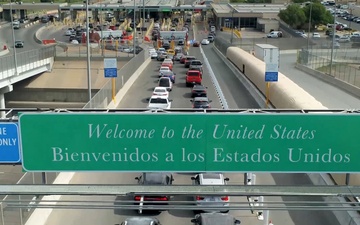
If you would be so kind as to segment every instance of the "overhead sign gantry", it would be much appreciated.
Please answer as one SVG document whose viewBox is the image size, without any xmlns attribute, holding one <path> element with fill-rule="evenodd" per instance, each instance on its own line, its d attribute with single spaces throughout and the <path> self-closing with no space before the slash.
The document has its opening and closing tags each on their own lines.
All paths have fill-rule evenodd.
<svg viewBox="0 0 360 225">
<path fill-rule="evenodd" d="M 325 172 L 359 172 L 358 160 L 359 156 L 357 131 L 360 120 L 360 114 L 311 113 L 303 114 L 294 113 L 268 114 L 228 113 L 135 113 L 24 113 L 19 117 L 23 168 L 28 171 L 139 171 L 210 172 L 286 172 L 290 173 Z"/>
</svg>

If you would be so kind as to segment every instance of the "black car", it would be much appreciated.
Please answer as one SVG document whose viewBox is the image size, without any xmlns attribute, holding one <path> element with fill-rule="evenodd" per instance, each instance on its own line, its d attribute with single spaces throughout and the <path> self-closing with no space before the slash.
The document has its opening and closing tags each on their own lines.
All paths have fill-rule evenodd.
<svg viewBox="0 0 360 225">
<path fill-rule="evenodd" d="M 162 47 L 166 50 L 170 49 L 170 43 L 166 41 L 166 42 L 163 43 Z"/>
<path fill-rule="evenodd" d="M 24 46 L 24 42 L 22 41 L 15 41 L 15 45 L 14 43 L 15 48 L 23 48 Z"/>
<path fill-rule="evenodd" d="M 209 42 L 214 42 L 215 39 L 214 36 L 210 35 L 208 37 Z"/>
<path fill-rule="evenodd" d="M 213 102 L 206 97 L 195 97 L 194 99 L 190 100 L 193 104 L 193 108 L 196 109 L 202 109 L 211 108 L 211 107 L 210 103 Z"/>
<path fill-rule="evenodd" d="M 241 223 L 241 222 L 231 215 L 222 213 L 203 213 L 195 215 L 195 219 L 192 219 L 191 222 L 197 225 L 220 225 L 218 224 L 225 225 L 237 225 Z"/>
<path fill-rule="evenodd" d="M 207 87 L 206 87 L 202 85 L 194 85 L 191 92 L 191 96 L 192 98 L 199 97 L 207 97 Z"/>
<path fill-rule="evenodd" d="M 168 185 L 172 185 L 173 181 L 174 181 L 173 176 L 171 173 L 163 173 L 158 172 L 154 173 L 142 173 L 139 177 L 135 177 L 135 178 L 138 182 L 139 185 L 162 185 L 166 186 Z M 135 204 L 140 204 L 138 203 L 143 202 L 144 206 L 146 204 L 156 205 L 154 204 L 167 204 L 170 199 L 170 196 L 139 196 L 135 195 L 134 198 Z M 143 210 L 140 208 L 138 213 L 142 213 Z M 156 201 L 156 203 L 154 202 L 150 202 L 152 201 Z"/>
</svg>

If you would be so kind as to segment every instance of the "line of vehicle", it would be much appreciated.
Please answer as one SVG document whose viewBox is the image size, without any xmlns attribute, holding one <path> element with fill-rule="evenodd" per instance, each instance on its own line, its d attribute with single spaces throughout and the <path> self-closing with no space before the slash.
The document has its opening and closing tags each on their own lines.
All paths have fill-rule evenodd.
<svg viewBox="0 0 360 225">
<path fill-rule="evenodd" d="M 204 61 L 204 62 L 207 67 L 209 71 L 209 76 L 210 74 L 211 81 L 214 87 L 218 97 L 221 105 L 223 109 L 229 109 L 228 104 L 220 86 L 218 81 L 217 80 L 215 75 L 207 58 L 206 55 L 205 55 L 201 45 L 199 46 L 200 50 L 201 55 L 202 54 Z M 197 30 L 195 26 L 193 24 L 193 34 L 195 41 L 196 39 L 196 34 Z"/>
</svg>

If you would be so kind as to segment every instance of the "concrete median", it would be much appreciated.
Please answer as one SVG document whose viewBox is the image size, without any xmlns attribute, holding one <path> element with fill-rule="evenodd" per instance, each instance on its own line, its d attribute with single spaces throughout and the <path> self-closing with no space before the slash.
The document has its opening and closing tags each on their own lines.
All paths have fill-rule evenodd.
<svg viewBox="0 0 360 225">
<path fill-rule="evenodd" d="M 0 56 L 3 56 L 9 53 L 9 49 L 8 48 L 4 50 L 1 50 L 0 52 Z"/>
<path fill-rule="evenodd" d="M 34 39 L 36 43 L 41 44 L 42 44 L 42 40 L 40 38 L 41 34 L 45 29 L 47 27 L 42 27 L 36 31 L 34 35 Z"/>
</svg>

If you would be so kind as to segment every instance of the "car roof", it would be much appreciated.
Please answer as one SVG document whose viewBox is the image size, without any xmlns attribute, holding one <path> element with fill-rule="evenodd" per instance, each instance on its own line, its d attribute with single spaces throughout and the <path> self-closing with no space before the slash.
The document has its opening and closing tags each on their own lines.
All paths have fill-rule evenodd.
<svg viewBox="0 0 360 225">
<path fill-rule="evenodd" d="M 157 222 L 157 219 L 156 218 L 148 217 L 130 217 L 126 219 L 124 225 L 151 225 L 154 221 Z"/>
<path fill-rule="evenodd" d="M 171 177 L 171 174 L 169 173 L 160 173 L 154 172 L 156 173 L 149 172 L 151 173 L 144 173 L 142 174 L 145 184 L 167 184 L 166 179 L 167 177 Z"/>
<path fill-rule="evenodd" d="M 159 89 L 167 90 L 166 87 L 155 87 L 154 90 Z"/>
<path fill-rule="evenodd" d="M 210 100 L 206 97 L 196 97 L 195 96 L 194 101 L 208 101 Z"/>
<path fill-rule="evenodd" d="M 195 85 L 194 84 L 193 89 L 199 90 L 206 89 L 206 87 L 202 85 Z"/>
<path fill-rule="evenodd" d="M 228 214 L 218 213 L 202 213 L 201 216 L 201 224 L 206 225 L 220 225 L 218 224 L 225 225 L 234 225 L 235 219 L 234 221 L 234 217 Z"/>
</svg>

